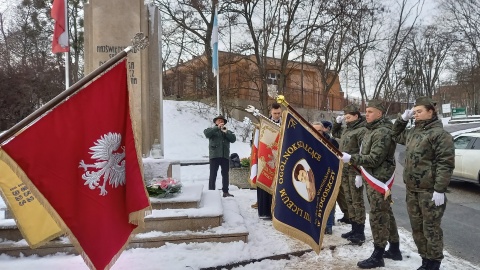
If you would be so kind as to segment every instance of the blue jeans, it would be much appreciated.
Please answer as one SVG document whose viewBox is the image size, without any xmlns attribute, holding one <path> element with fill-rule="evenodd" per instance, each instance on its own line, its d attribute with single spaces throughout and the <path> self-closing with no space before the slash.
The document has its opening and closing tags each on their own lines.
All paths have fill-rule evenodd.
<svg viewBox="0 0 480 270">
<path fill-rule="evenodd" d="M 334 226 L 335 216 L 335 206 L 334 206 L 330 213 L 329 217 L 328 218 L 326 227 L 328 228 L 332 228 L 333 224 Z"/>
</svg>

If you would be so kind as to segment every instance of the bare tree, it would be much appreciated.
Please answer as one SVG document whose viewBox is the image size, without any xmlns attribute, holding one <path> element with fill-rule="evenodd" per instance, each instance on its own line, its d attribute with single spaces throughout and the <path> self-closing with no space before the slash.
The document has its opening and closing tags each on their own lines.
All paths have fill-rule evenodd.
<svg viewBox="0 0 480 270">
<path fill-rule="evenodd" d="M 412 6 L 408 7 L 408 0 L 398 0 L 397 4 L 399 9 L 398 16 L 392 26 L 393 28 L 388 32 L 392 31 L 392 34 L 387 34 L 383 45 L 385 49 L 381 50 L 382 57 L 376 61 L 377 73 L 375 87 L 372 98 L 377 99 L 381 97 L 382 93 L 385 89 L 385 85 L 390 75 L 391 70 L 407 39 L 414 27 L 416 23 L 423 6 L 424 0 L 416 0 Z"/>
<path fill-rule="evenodd" d="M 480 65 L 480 1 L 464 0 L 440 0 L 441 4 L 440 7 L 445 15 L 443 18 L 451 28 L 452 32 L 455 31 L 461 33 L 460 41 L 462 41 L 470 47 L 476 56 L 476 62 L 479 67 Z"/>
<path fill-rule="evenodd" d="M 448 53 L 455 42 L 452 34 L 440 29 L 435 24 L 423 27 L 419 27 L 414 30 L 406 45 L 406 49 L 414 67 L 412 75 L 418 76 L 418 80 L 422 87 L 414 94 L 417 96 L 427 96 L 432 97 L 436 84 L 438 83 L 440 74 L 444 67 L 445 61 Z"/>
</svg>

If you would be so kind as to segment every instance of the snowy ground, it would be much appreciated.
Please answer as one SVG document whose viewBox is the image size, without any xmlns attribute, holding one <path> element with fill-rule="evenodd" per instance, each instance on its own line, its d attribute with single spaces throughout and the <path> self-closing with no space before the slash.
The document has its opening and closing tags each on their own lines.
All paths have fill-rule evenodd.
<svg viewBox="0 0 480 270">
<path fill-rule="evenodd" d="M 356 263 L 370 255 L 373 249 L 372 239 L 367 217 L 366 231 L 367 241 L 362 247 L 349 245 L 340 235 L 350 229 L 349 225 L 336 224 L 332 236 L 326 236 L 323 245 L 323 249 L 318 255 L 310 250 L 308 246 L 273 229 L 271 221 L 260 220 L 255 210 L 249 206 L 256 201 L 256 190 L 241 190 L 231 185 L 231 192 L 236 197 L 223 199 L 238 203 L 238 211 L 243 217 L 249 233 L 248 242 L 217 243 L 172 244 L 152 249 L 135 249 L 124 251 L 112 269 L 144 270 L 155 269 L 194 269 L 209 268 L 240 263 L 235 269 L 276 269 L 357 269 Z M 165 158 L 170 159 L 204 159 L 208 154 L 208 142 L 203 135 L 203 130 L 212 124 L 214 111 L 195 103 L 166 101 L 164 106 L 165 114 Z M 75 270 L 88 269 L 79 256 L 59 254 L 45 257 L 32 256 L 19 258 L 0 255 L 0 270 L 15 270 L 32 269 L 45 270 L 64 269 Z M 405 228 L 400 228 L 401 247 L 404 257 L 403 261 L 386 260 L 386 269 L 417 269 L 421 262 L 410 234 Z M 181 167 L 182 183 L 200 183 L 208 187 L 208 165 Z M 445 257 L 441 269 L 458 269 L 467 270 L 480 268 L 461 259 L 456 258 L 445 252 Z M 232 145 L 231 152 L 236 152 L 241 157 L 249 156 L 250 149 L 248 143 L 240 140 Z M 274 256 L 302 251 L 308 251 L 302 256 L 284 256 L 284 260 Z M 244 123 L 233 121 L 226 124 L 231 130 L 233 126 L 241 127 Z M 337 207 L 337 219 L 343 215 Z M 217 187 L 221 186 L 220 176 L 217 180 Z M 241 133 L 240 127 L 235 133 Z M 4 204 L 0 199 L 0 207 Z M 276 258 L 273 260 L 262 258 Z M 241 263 L 251 261 L 253 263 Z"/>
</svg>

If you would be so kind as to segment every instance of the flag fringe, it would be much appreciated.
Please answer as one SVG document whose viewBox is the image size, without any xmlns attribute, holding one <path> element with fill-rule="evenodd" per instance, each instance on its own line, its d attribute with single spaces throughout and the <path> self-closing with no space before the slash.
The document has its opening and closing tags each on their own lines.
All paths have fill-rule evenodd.
<svg viewBox="0 0 480 270">
<path fill-rule="evenodd" d="M 320 253 L 321 249 L 321 244 L 323 241 L 324 234 L 324 230 L 323 228 L 320 237 L 320 242 L 319 240 L 320 245 L 315 242 L 313 238 L 312 238 L 307 234 L 293 227 L 283 223 L 272 217 L 273 225 L 274 228 L 279 231 L 289 236 L 299 240 L 305 243 L 311 247 L 317 254 L 317 255 Z"/>
<path fill-rule="evenodd" d="M 25 240 L 31 249 L 35 249 L 42 246 L 48 242 L 52 240 L 65 234 L 63 229 L 58 233 L 52 235 L 39 242 L 36 244 L 32 244 L 29 240 L 24 234 L 24 229 L 21 223 L 19 223 L 15 215 L 15 211 L 11 211 L 12 215 L 17 227 Z M 18 176 L 15 166 L 19 167 L 16 163 L 12 164 L 9 160 L 11 159 L 0 147 L 0 159 L 8 165 L 12 170 Z M 7 198 L 2 189 L 0 189 L 0 196 L 6 204 L 8 209 L 14 209 L 10 204 L 10 202 Z M 61 227 L 56 220 L 52 218 L 57 225 L 61 228 Z M 32 188 L 26 184 L 30 191 L 32 191 Z M 42 203 L 41 206 L 45 207 Z M 46 209 L 49 214 L 51 213 Z M 37 197 L 36 195 L 33 196 Z"/>
<path fill-rule="evenodd" d="M 135 121 L 133 121 L 132 111 L 133 107 L 133 89 L 130 80 L 127 80 L 127 84 L 129 105 L 129 113 L 131 122 L 134 141 L 137 156 L 137 160 L 140 170 L 142 180 L 144 189 L 145 195 L 148 199 L 150 197 L 146 189 L 146 185 L 144 177 L 144 170 L 142 156 L 140 139 L 140 135 L 139 129 Z M 140 218 L 143 218 L 148 215 L 152 213 L 152 209 L 151 204 L 149 199 L 149 207 L 138 211 L 145 211 L 134 215 L 135 212 L 129 214 L 129 222 L 136 225 L 140 226 L 142 229 L 144 226 L 144 221 L 140 221 Z"/>
<path fill-rule="evenodd" d="M 17 163 L 4 151 L 0 147 L 0 160 L 6 163 L 22 182 L 26 185 L 33 195 L 45 209 L 47 213 L 51 215 L 53 220 L 60 228 L 62 232 L 51 237 L 47 240 L 43 241 L 35 246 L 36 247 L 31 246 L 31 248 L 37 248 L 51 240 L 64 234 L 68 230 L 65 225 L 61 220 L 58 214 L 43 196 L 36 188 L 25 173 Z M 23 235 L 23 230 L 22 225 L 16 222 L 17 227 L 19 228 Z M 8 200 L 4 200 L 7 204 L 8 204 Z M 28 245 L 30 245 L 27 240 Z M 13 210 L 12 213 L 14 215 Z"/>
</svg>

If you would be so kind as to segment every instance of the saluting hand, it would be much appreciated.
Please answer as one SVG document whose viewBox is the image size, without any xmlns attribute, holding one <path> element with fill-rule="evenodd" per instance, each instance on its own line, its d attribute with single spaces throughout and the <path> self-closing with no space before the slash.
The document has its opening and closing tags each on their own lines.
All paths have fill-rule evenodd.
<svg viewBox="0 0 480 270">
<path fill-rule="evenodd" d="M 404 121 L 408 121 L 409 119 L 413 117 L 414 111 L 410 109 L 406 109 L 402 115 L 401 116 Z"/>
</svg>

